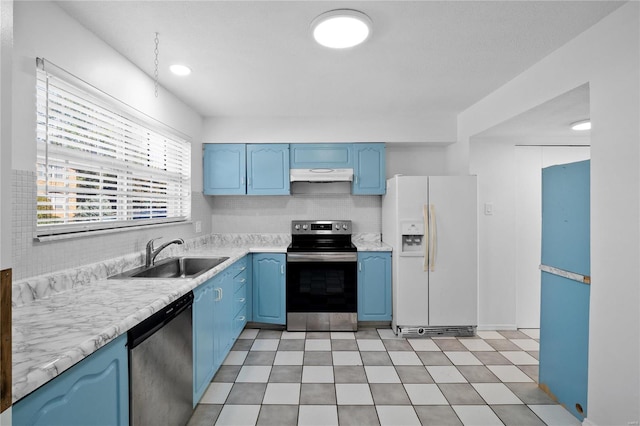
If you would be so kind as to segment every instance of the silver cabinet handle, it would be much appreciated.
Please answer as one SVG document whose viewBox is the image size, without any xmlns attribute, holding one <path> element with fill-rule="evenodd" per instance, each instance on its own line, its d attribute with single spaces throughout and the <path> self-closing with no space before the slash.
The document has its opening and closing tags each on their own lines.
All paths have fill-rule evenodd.
<svg viewBox="0 0 640 426">
<path fill-rule="evenodd" d="M 239 318 L 238 316 L 238 321 L 243 321 L 245 320 L 245 316 L 240 316 Z"/>
<path fill-rule="evenodd" d="M 362 261 L 358 262 L 359 268 L 360 273 L 362 270 L 362 262 L 360 262 Z"/>
<path fill-rule="evenodd" d="M 281 275 L 284 275 L 284 264 L 282 264 L 281 267 Z"/>
<path fill-rule="evenodd" d="M 245 298 L 241 298 L 237 300 L 240 302 L 241 303 L 245 302 Z"/>
<path fill-rule="evenodd" d="M 243 278 L 239 281 L 242 283 L 245 283 L 246 281 L 247 280 Z"/>
</svg>

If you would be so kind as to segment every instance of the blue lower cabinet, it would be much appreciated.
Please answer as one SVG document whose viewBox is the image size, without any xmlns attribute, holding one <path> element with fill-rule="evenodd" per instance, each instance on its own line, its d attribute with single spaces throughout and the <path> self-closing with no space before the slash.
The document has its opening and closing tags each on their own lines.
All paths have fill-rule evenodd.
<svg viewBox="0 0 640 426">
<path fill-rule="evenodd" d="M 215 284 L 214 279 L 211 279 L 194 289 L 194 301 L 192 314 L 193 318 L 193 402 L 194 408 L 206 390 L 216 370 L 216 366 L 214 361 L 214 336 L 213 332 L 214 322 L 214 314 Z"/>
<path fill-rule="evenodd" d="M 257 322 L 273 324 L 286 325 L 286 319 L 285 290 L 286 284 L 286 254 L 278 253 L 253 253 L 253 277 L 252 281 L 253 287 L 253 321 Z"/>
<path fill-rule="evenodd" d="M 392 318 L 392 297 L 391 274 L 391 254 L 388 252 L 358 252 L 358 321 L 390 321 Z"/>
<path fill-rule="evenodd" d="M 110 343 L 13 405 L 13 426 L 35 425 L 50 426 L 125 425 L 129 425 L 128 359 L 125 334 Z"/>
</svg>

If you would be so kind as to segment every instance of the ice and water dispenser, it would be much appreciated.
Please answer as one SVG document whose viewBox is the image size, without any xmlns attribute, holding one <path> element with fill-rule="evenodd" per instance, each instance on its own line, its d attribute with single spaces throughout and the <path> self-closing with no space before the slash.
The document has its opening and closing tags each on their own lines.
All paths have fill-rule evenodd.
<svg viewBox="0 0 640 426">
<path fill-rule="evenodd" d="M 406 220 L 400 222 L 400 230 L 402 239 L 400 256 L 423 256 L 425 252 L 424 250 L 425 236 L 424 222 L 421 220 Z"/>
</svg>

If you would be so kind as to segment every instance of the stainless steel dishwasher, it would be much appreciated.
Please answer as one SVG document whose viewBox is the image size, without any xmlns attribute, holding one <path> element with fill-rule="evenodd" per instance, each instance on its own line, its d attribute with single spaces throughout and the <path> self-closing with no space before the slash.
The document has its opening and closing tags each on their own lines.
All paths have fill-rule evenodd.
<svg viewBox="0 0 640 426">
<path fill-rule="evenodd" d="M 182 426 L 186 424 L 193 411 L 192 309 L 194 294 L 189 292 L 133 328 L 128 333 L 130 392 L 130 425 L 135 426 L 163 425 L 172 426 Z"/>
</svg>

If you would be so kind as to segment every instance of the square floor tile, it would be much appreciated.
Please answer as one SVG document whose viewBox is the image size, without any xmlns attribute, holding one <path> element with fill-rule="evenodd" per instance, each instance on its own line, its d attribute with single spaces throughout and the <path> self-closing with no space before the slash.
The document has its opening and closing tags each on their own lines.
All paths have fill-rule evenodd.
<svg viewBox="0 0 640 426">
<path fill-rule="evenodd" d="M 225 359 L 222 364 L 225 365 L 243 365 L 246 357 L 248 353 L 248 351 L 230 351 L 226 358 Z"/>
<path fill-rule="evenodd" d="M 545 423 L 550 426 L 554 426 L 558 425 L 569 426 L 573 425 L 578 426 L 583 424 L 560 405 L 529 405 L 529 408 Z"/>
<path fill-rule="evenodd" d="M 206 404 L 224 404 L 233 386 L 233 383 L 226 383 L 212 382 L 208 387 L 201 399 L 199 403 Z"/>
<path fill-rule="evenodd" d="M 214 424 L 218 417 L 224 405 L 204 404 L 200 404 L 196 406 L 196 407 L 192 415 L 187 424 L 187 426 L 210 426 Z"/>
<path fill-rule="evenodd" d="M 302 383 L 334 383 L 333 367 L 331 366 L 303 366 L 302 377 Z"/>
<path fill-rule="evenodd" d="M 250 351 L 275 351 L 278 349 L 278 345 L 280 341 L 279 339 L 255 339 Z"/>
<path fill-rule="evenodd" d="M 510 341 L 516 345 L 521 349 L 525 351 L 539 351 L 539 344 L 536 340 L 530 339 L 526 338 L 528 339 L 510 339 Z"/>
<path fill-rule="evenodd" d="M 340 405 L 373 405 L 373 399 L 368 384 L 335 384 L 337 403 Z"/>
<path fill-rule="evenodd" d="M 272 365 L 275 357 L 276 353 L 275 351 L 250 351 L 245 359 L 244 365 Z"/>
<path fill-rule="evenodd" d="M 331 351 L 331 341 L 328 339 L 307 339 L 305 343 L 305 351 Z"/>
<path fill-rule="evenodd" d="M 449 405 L 445 406 L 414 406 L 414 409 L 420 420 L 423 425 L 452 426 L 463 426 L 455 412 Z"/>
<path fill-rule="evenodd" d="M 436 384 L 404 384 L 404 387 L 413 405 L 447 405 L 448 403 L 445 397 Z"/>
<path fill-rule="evenodd" d="M 499 333 L 503 336 L 508 339 L 519 339 L 525 338 L 529 337 L 525 334 L 517 330 L 498 330 Z"/>
<path fill-rule="evenodd" d="M 334 366 L 334 373 L 335 383 L 367 383 L 367 379 L 364 367 L 360 366 Z"/>
<path fill-rule="evenodd" d="M 392 426 L 401 425 L 421 425 L 420 421 L 412 406 L 381 406 L 376 406 L 381 425 L 394 425 Z"/>
<path fill-rule="evenodd" d="M 435 383 L 431 377 L 424 366 L 396 366 L 395 368 L 397 373 L 399 376 L 402 383 Z"/>
<path fill-rule="evenodd" d="M 537 365 L 540 363 L 535 358 L 523 351 L 500 351 L 501 354 L 515 365 Z"/>
<path fill-rule="evenodd" d="M 492 411 L 490 407 L 486 405 L 461 405 L 457 406 L 451 406 L 465 426 L 503 426 L 503 424 L 496 414 Z"/>
<path fill-rule="evenodd" d="M 510 361 L 498 352 L 471 352 L 485 365 L 513 365 Z"/>
<path fill-rule="evenodd" d="M 380 352 L 360 352 L 361 358 L 364 365 L 392 365 L 391 359 L 386 351 Z"/>
<path fill-rule="evenodd" d="M 361 328 L 356 332 L 354 333 L 357 340 L 358 339 L 380 339 L 380 336 L 376 328 Z"/>
<path fill-rule="evenodd" d="M 425 366 L 434 365 L 452 365 L 451 360 L 442 352 L 438 352 L 433 351 L 429 352 L 415 352 Z"/>
<path fill-rule="evenodd" d="M 323 339 L 327 340 L 330 339 L 330 332 L 322 331 L 315 331 L 313 332 L 307 332 L 306 335 L 306 339 Z"/>
<path fill-rule="evenodd" d="M 388 328 L 383 329 L 377 329 L 378 334 L 380 339 L 396 339 L 398 338 L 394 332 L 390 328 Z"/>
<path fill-rule="evenodd" d="M 440 348 L 431 339 L 427 338 L 422 338 L 418 339 L 407 339 L 408 342 L 415 351 L 440 351 Z"/>
<path fill-rule="evenodd" d="M 395 384 L 390 384 L 373 383 L 369 384 L 375 405 L 410 405 L 411 402 L 402 384 L 399 383 Z"/>
<path fill-rule="evenodd" d="M 397 339 L 386 339 L 382 340 L 383 344 L 387 351 L 413 351 L 412 347 L 405 339 L 401 339 L 395 338 Z"/>
<path fill-rule="evenodd" d="M 520 348 L 508 339 L 486 339 L 485 342 L 498 351 L 517 351 L 521 350 Z"/>
<path fill-rule="evenodd" d="M 232 388 L 227 398 L 226 404 L 231 405 L 248 405 L 261 404 L 263 399 L 266 387 L 266 383 L 235 383 Z"/>
<path fill-rule="evenodd" d="M 477 331 L 477 336 L 483 339 L 505 339 L 505 337 L 496 331 Z"/>
<path fill-rule="evenodd" d="M 338 417 L 340 426 L 362 426 L 366 425 L 368 426 L 379 425 L 378 416 L 374 406 L 354 406 L 338 405 Z"/>
<path fill-rule="evenodd" d="M 539 366 L 537 365 L 519 365 L 518 368 L 519 368 L 533 380 L 538 383 L 539 373 Z"/>
<path fill-rule="evenodd" d="M 277 349 L 280 351 L 303 351 L 305 347 L 305 339 L 281 339 Z"/>
<path fill-rule="evenodd" d="M 462 375 L 456 367 L 452 366 L 426 366 L 427 370 L 433 379 L 435 383 L 467 383 L 467 381 Z"/>
<path fill-rule="evenodd" d="M 452 351 L 445 351 L 444 353 L 451 361 L 455 365 L 482 365 L 482 362 L 477 358 L 470 352 Z"/>
<path fill-rule="evenodd" d="M 343 331 L 341 332 L 331 332 L 330 334 L 330 338 L 338 340 L 343 339 L 347 339 L 354 340 L 355 338 L 354 332 L 351 332 Z"/>
<path fill-rule="evenodd" d="M 518 331 L 520 331 L 525 334 L 529 337 L 533 339 L 540 339 L 540 329 L 521 329 Z"/>
<path fill-rule="evenodd" d="M 282 335 L 282 331 L 280 330 L 261 329 L 256 337 L 258 339 L 280 339 Z"/>
<path fill-rule="evenodd" d="M 482 339 L 459 339 L 460 343 L 461 343 L 470 351 L 495 351 L 495 349 L 488 344 Z"/>
<path fill-rule="evenodd" d="M 525 351 L 534 358 L 539 361 L 539 351 Z"/>
<path fill-rule="evenodd" d="M 444 384 L 444 383 L 438 385 L 441 391 L 444 395 L 450 405 L 484 405 L 485 401 L 471 385 L 466 383 Z"/>
<path fill-rule="evenodd" d="M 241 368 L 241 365 L 223 365 L 220 366 L 213 379 L 214 382 L 224 382 L 231 383 L 235 382 L 235 380 Z"/>
<path fill-rule="evenodd" d="M 269 377 L 271 370 L 272 366 L 243 366 L 240 371 L 237 378 L 236 377 L 236 382 L 245 382 L 264 383 L 268 382 Z"/>
<path fill-rule="evenodd" d="M 363 365 L 362 359 L 361 359 L 359 351 L 332 351 L 333 361 L 333 365 L 336 366 Z"/>
<path fill-rule="evenodd" d="M 536 383 L 506 383 L 506 386 L 521 400 L 526 404 L 533 405 L 555 404 L 551 397 L 541 390 Z"/>
<path fill-rule="evenodd" d="M 300 404 L 307 405 L 336 405 L 335 385 L 331 384 L 309 383 L 303 383 L 301 387 L 300 398 Z"/>
<path fill-rule="evenodd" d="M 279 366 L 277 365 L 272 367 L 269 379 L 269 382 L 294 383 L 300 383 L 302 376 L 302 366 Z"/>
<path fill-rule="evenodd" d="M 357 344 L 360 351 L 384 351 L 386 350 L 381 340 L 379 339 L 358 339 Z"/>
<path fill-rule="evenodd" d="M 443 351 L 469 351 L 466 347 L 456 339 L 434 339 L 434 341 L 439 348 Z"/>
<path fill-rule="evenodd" d="M 358 351 L 358 346 L 355 339 L 341 339 L 335 340 L 335 339 L 331 341 L 331 346 L 333 351 Z"/>
<path fill-rule="evenodd" d="M 298 426 L 327 426 L 338 425 L 338 421 L 337 406 L 333 405 L 300 405 L 299 407 Z"/>
<path fill-rule="evenodd" d="M 260 330 L 258 329 L 244 329 L 238 338 L 241 339 L 255 339 L 257 336 Z"/>
<path fill-rule="evenodd" d="M 263 405 L 260 410 L 259 417 L 258 416 L 257 426 L 296 426 L 298 418 L 298 406 L 294 405 Z"/>
<path fill-rule="evenodd" d="M 255 424 L 258 418 L 261 405 L 235 405 L 225 404 L 216 422 L 216 425 L 235 426 L 243 426 Z"/>
<path fill-rule="evenodd" d="M 419 366 L 423 365 L 422 361 L 421 361 L 414 351 L 389 351 L 388 353 L 394 365 L 410 365 Z"/>
<path fill-rule="evenodd" d="M 457 366 L 458 369 L 462 375 L 466 378 L 468 382 L 473 383 L 484 383 L 501 382 L 486 366 Z"/>
<path fill-rule="evenodd" d="M 400 379 L 394 367 L 392 366 L 364 366 L 367 377 L 369 383 L 401 383 Z"/>
<path fill-rule="evenodd" d="M 489 405 L 498 404 L 522 404 L 522 402 L 504 383 L 473 383 L 472 385 L 476 390 Z"/>
<path fill-rule="evenodd" d="M 302 365 L 303 363 L 304 351 L 278 351 L 275 356 L 273 363 L 273 365 Z"/>
<path fill-rule="evenodd" d="M 524 405 L 492 405 L 491 408 L 506 426 L 547 426 L 530 408 Z"/>
<path fill-rule="evenodd" d="M 533 382 L 533 380 L 524 373 L 517 367 L 512 365 L 497 365 L 493 366 L 488 366 L 489 370 L 490 370 L 503 382 Z"/>
<path fill-rule="evenodd" d="M 306 333 L 304 332 L 297 332 L 283 331 L 281 337 L 281 339 L 285 340 L 292 339 L 305 339 L 306 337 Z"/>
<path fill-rule="evenodd" d="M 250 350 L 252 345 L 253 345 L 253 339 L 237 339 L 235 343 L 231 349 L 233 351 L 246 351 Z"/>
<path fill-rule="evenodd" d="M 332 365 L 333 360 L 331 351 L 308 351 L 304 353 L 303 365 Z"/>
<path fill-rule="evenodd" d="M 271 404 L 294 405 L 299 404 L 300 392 L 301 383 L 268 383 L 266 389 L 262 404 Z"/>
</svg>

